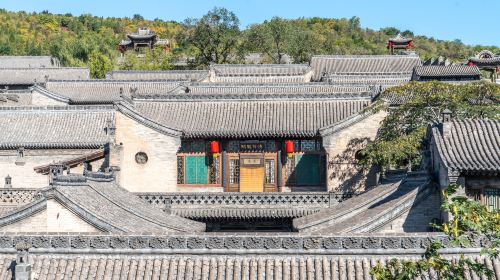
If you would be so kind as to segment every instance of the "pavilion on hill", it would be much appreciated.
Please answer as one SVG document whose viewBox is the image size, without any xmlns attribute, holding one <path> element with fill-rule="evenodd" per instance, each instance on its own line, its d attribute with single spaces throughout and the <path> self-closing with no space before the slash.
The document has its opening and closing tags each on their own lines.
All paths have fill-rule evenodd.
<svg viewBox="0 0 500 280">
<path fill-rule="evenodd" d="M 119 43 L 118 49 L 122 54 L 128 50 L 138 51 L 140 48 L 147 47 L 152 50 L 154 46 L 159 45 L 164 47 L 167 52 L 170 46 L 168 40 L 159 39 L 156 33 L 147 28 L 139 28 L 136 33 L 127 34 L 127 39 L 123 40 Z"/>
<path fill-rule="evenodd" d="M 487 71 L 491 73 L 491 78 L 492 82 L 496 82 L 498 77 L 498 73 L 500 73 L 500 56 L 495 56 L 492 52 L 487 50 L 483 50 L 474 57 L 469 58 L 467 66 L 477 66 L 481 70 Z"/>
<path fill-rule="evenodd" d="M 413 48 L 414 47 L 412 38 L 408 38 L 404 37 L 400 34 L 399 33 L 396 37 L 388 39 L 387 48 L 388 49 L 390 54 L 392 55 L 396 54 L 393 52 L 396 50 L 409 50 Z"/>
</svg>

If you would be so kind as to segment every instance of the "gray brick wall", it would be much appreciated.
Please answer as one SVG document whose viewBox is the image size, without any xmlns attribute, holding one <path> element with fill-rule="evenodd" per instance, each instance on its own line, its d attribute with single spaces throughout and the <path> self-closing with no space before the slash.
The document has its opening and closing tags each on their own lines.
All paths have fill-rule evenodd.
<svg viewBox="0 0 500 280">
<path fill-rule="evenodd" d="M 380 233 L 392 233 L 415 232 L 427 232 L 433 230 L 430 224 L 441 218 L 441 212 L 440 208 L 441 204 L 441 195 L 439 191 L 435 190 L 432 194 L 425 198 L 405 213 L 397 218 L 387 225 L 379 230 Z"/>
</svg>

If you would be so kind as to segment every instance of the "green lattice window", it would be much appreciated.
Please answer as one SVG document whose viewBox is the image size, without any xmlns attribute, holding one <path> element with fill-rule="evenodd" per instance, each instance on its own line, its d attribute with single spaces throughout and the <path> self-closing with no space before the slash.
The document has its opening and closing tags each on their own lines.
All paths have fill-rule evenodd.
<svg viewBox="0 0 500 280">
<path fill-rule="evenodd" d="M 500 209 L 500 189 L 485 189 L 484 191 L 486 206 L 490 208 L 491 209 L 496 210 Z"/>
<path fill-rule="evenodd" d="M 208 168 L 206 164 L 206 156 L 185 156 L 185 184 L 208 184 Z"/>
</svg>

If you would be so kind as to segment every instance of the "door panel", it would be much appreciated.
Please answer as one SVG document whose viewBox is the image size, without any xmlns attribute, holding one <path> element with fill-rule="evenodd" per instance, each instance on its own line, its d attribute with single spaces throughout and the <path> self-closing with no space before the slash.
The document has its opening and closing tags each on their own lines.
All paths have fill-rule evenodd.
<svg viewBox="0 0 500 280">
<path fill-rule="evenodd" d="M 319 161 L 320 157 L 319 155 L 297 155 L 296 160 L 296 177 L 297 185 L 319 185 L 320 183 Z"/>
<path fill-rule="evenodd" d="M 240 192 L 264 192 L 264 184 L 265 170 L 263 166 L 255 167 L 248 167 L 240 166 Z"/>
</svg>

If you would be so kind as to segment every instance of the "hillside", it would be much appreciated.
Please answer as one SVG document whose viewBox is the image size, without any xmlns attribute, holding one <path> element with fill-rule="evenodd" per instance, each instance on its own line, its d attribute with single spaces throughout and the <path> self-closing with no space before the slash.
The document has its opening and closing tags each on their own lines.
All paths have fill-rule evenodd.
<svg viewBox="0 0 500 280">
<path fill-rule="evenodd" d="M 55 15 L 48 13 L 9 12 L 5 10 L 0 10 L 0 55 L 51 55 L 59 58 L 64 66 L 80 66 L 87 65 L 93 53 L 102 54 L 109 62 L 107 67 L 127 69 L 171 69 L 171 63 L 183 57 L 203 57 L 193 38 L 189 39 L 200 20 L 181 23 L 158 20 L 144 20 L 139 14 L 131 18 L 104 18 L 88 15 L 74 16 L 70 14 L 62 15 Z M 414 36 L 411 31 L 401 31 L 394 28 L 385 28 L 377 31 L 360 27 L 360 18 L 342 19 L 304 18 L 292 20 L 274 18 L 263 23 L 254 25 L 242 30 L 236 16 L 225 9 L 214 9 L 207 15 L 216 20 L 215 25 L 230 21 L 232 25 L 218 30 L 230 35 L 232 42 L 224 56 L 224 60 L 199 59 L 191 66 L 202 67 L 210 62 L 241 63 L 248 53 L 268 53 L 263 62 L 277 62 L 276 54 L 288 53 L 297 63 L 308 62 L 310 54 L 387 54 L 385 45 L 388 38 L 401 32 L 405 36 L 414 37 L 416 50 L 424 59 L 441 56 L 446 57 L 453 61 L 461 61 L 486 48 L 498 54 L 500 49 L 495 47 L 467 46 L 458 41 L 443 41 L 423 36 Z M 172 47 L 172 53 L 166 54 L 160 51 L 147 55 L 145 59 L 138 59 L 132 55 L 126 56 L 124 60 L 118 63 L 120 55 L 117 46 L 127 33 L 135 32 L 140 27 L 148 27 L 162 38 L 169 39 Z M 214 15 L 222 12 L 222 17 Z M 210 46 L 216 49 L 220 46 Z"/>
</svg>

